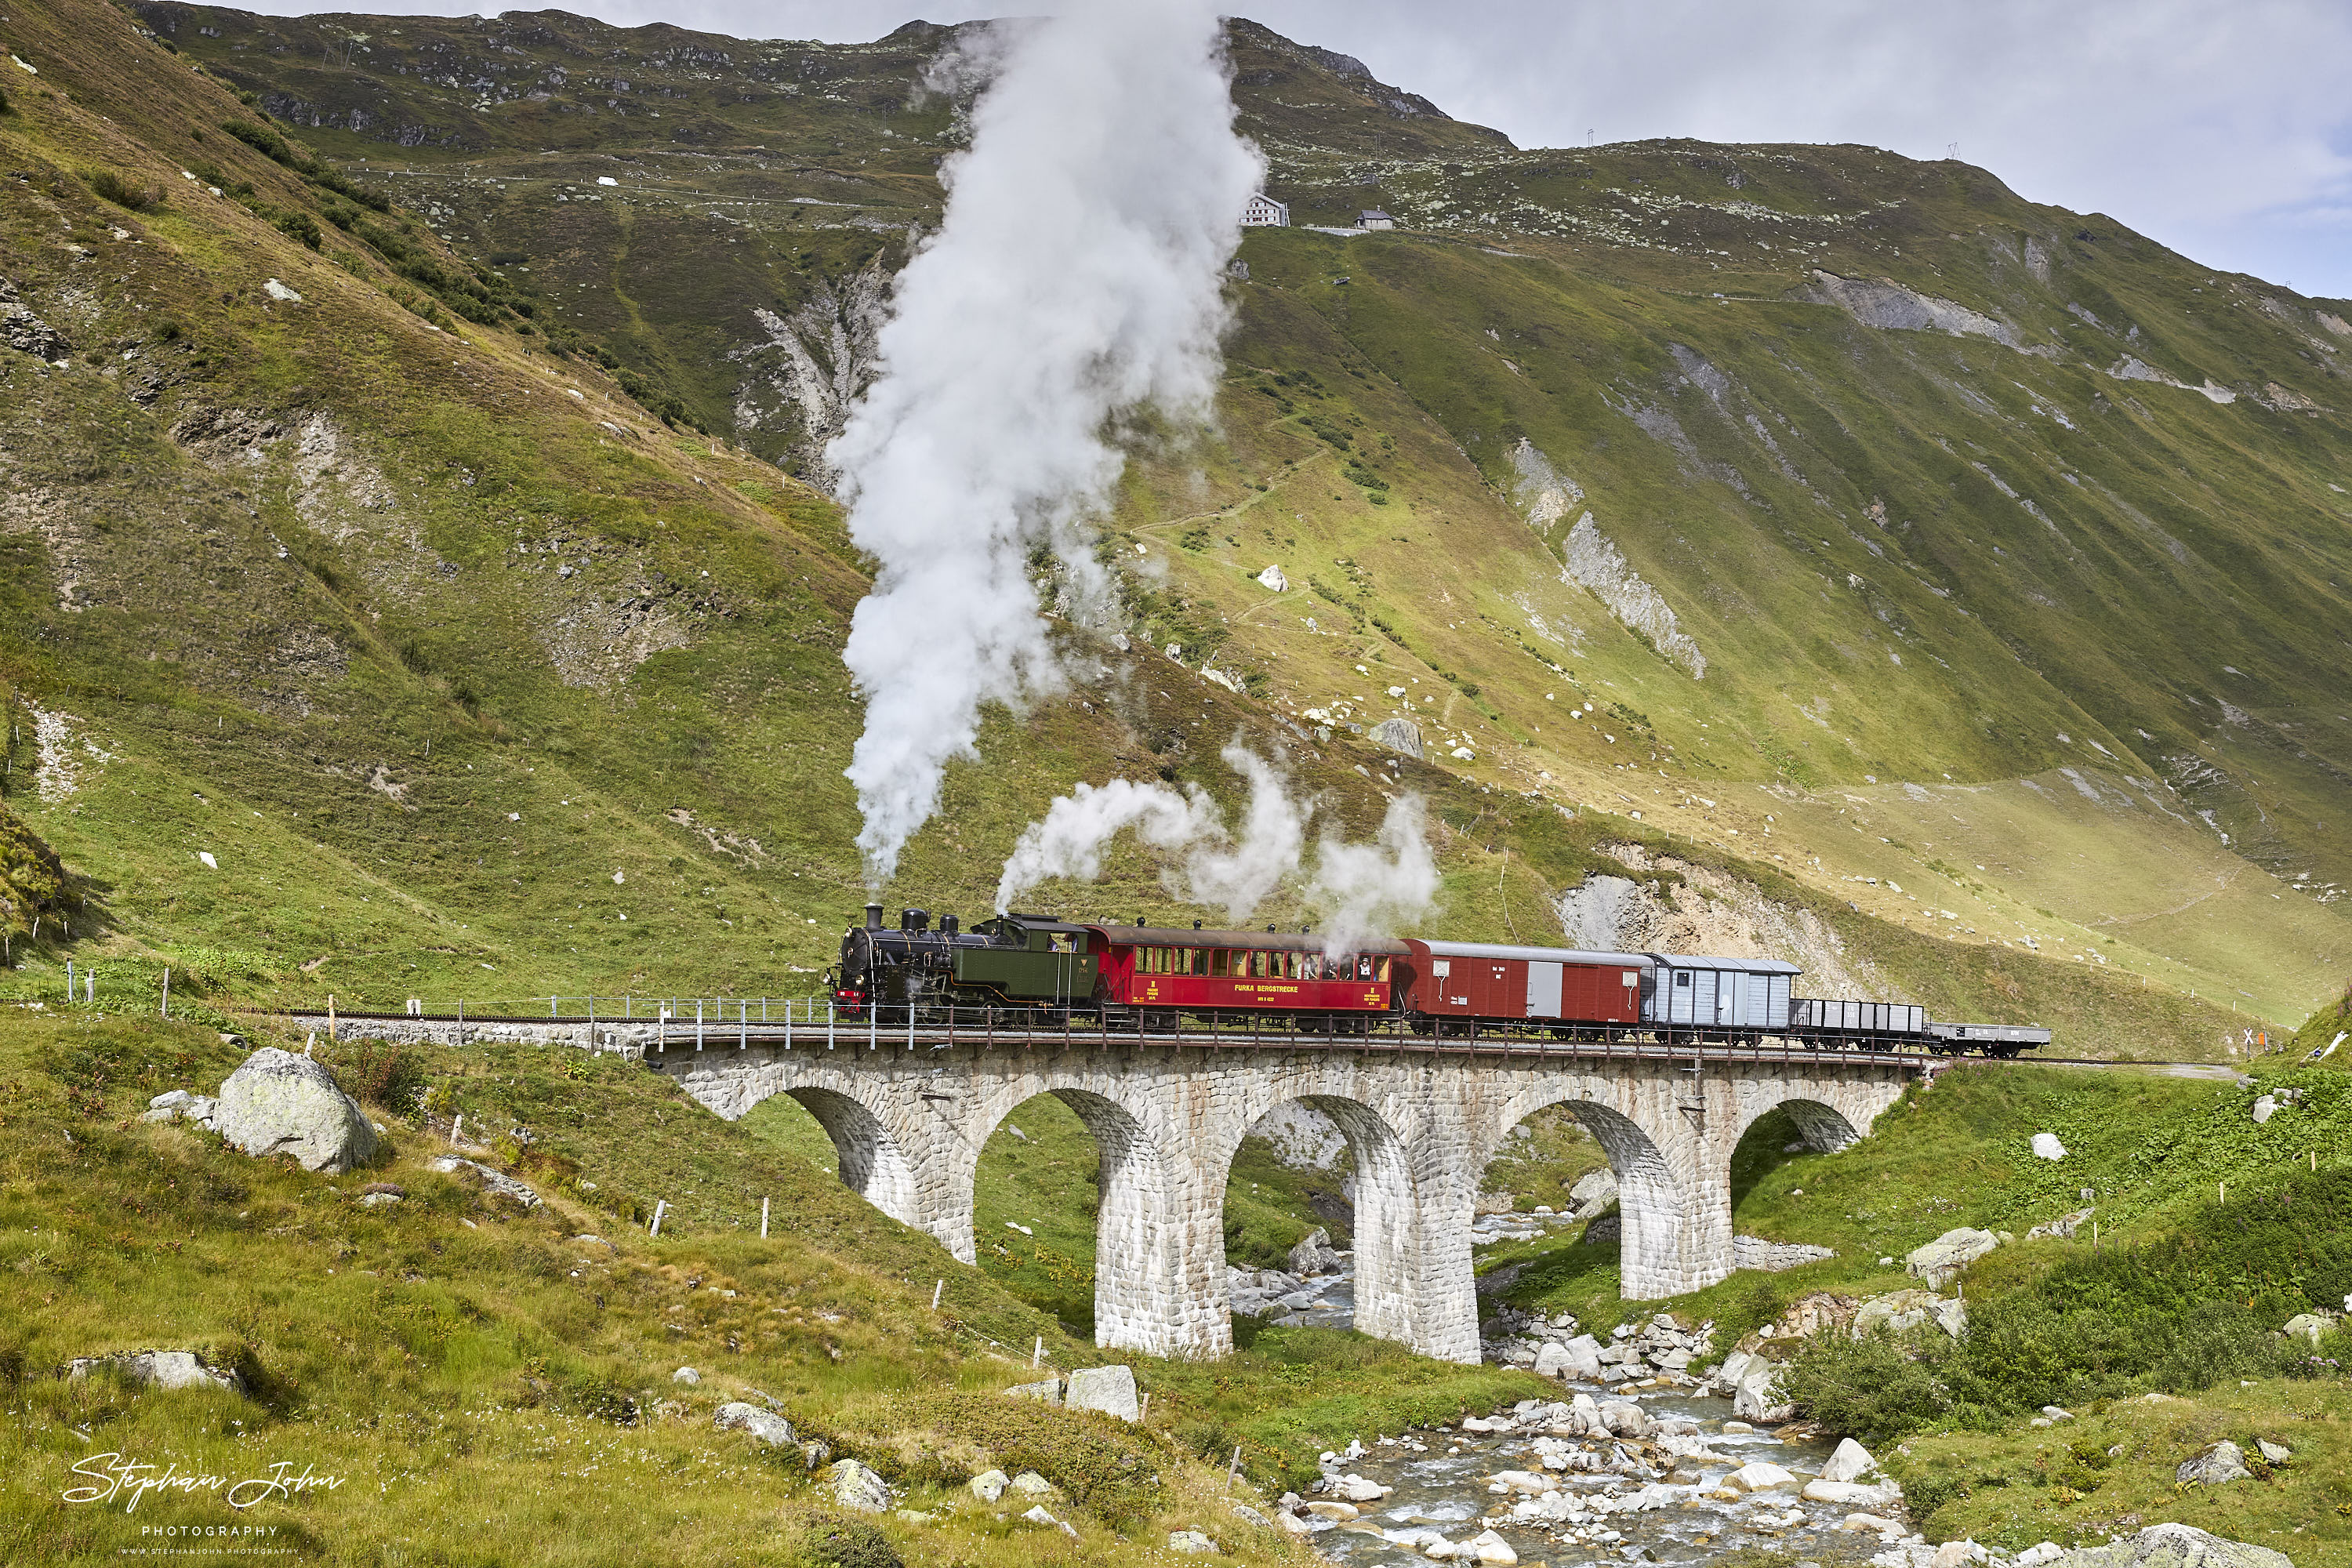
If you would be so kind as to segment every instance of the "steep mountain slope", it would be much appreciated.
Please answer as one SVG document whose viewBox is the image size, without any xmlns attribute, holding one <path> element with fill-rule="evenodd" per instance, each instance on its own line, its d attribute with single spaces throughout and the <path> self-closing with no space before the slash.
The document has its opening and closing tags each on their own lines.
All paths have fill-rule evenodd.
<svg viewBox="0 0 2352 1568">
<path fill-rule="evenodd" d="M 904 107 L 948 37 L 912 31 L 862 49 L 758 46 L 568 19 L 272 21 L 183 6 L 121 12 L 70 4 L 15 18 L 3 40 L 30 66 L 0 123 L 12 335 L 0 420 L 8 549 L 0 646 L 16 718 L 13 809 L 91 877 L 106 985 L 305 996 L 808 990 L 857 902 L 845 760 L 857 722 L 837 652 L 865 569 L 845 548 L 815 443 L 867 373 L 862 344 L 960 122 L 953 96 Z M 1129 651 L 1091 645 L 1106 674 L 1067 701 L 995 720 L 887 897 L 966 910 L 986 900 L 1016 827 L 1076 778 L 1156 773 L 1232 791 L 1215 752 L 1234 732 L 1287 748 L 1297 781 L 1360 833 L 1400 782 L 1432 795 L 1451 933 L 1752 944 L 1803 952 L 1824 977 L 1915 995 L 1945 1012 L 2045 1018 L 2089 1051 L 2218 1052 L 2233 989 L 2300 1017 L 2340 946 L 2336 911 L 2276 882 L 2157 782 L 2163 768 L 2234 837 L 2266 811 L 2265 865 L 2326 871 L 2327 739 L 2307 705 L 2327 658 L 2288 659 L 2290 631 L 2325 624 L 2326 541 L 2293 515 L 2188 523 L 2120 458 L 2068 467 L 2253 582 L 2220 624 L 2272 639 L 2211 746 L 2185 699 L 2191 608 L 2097 509 L 2024 490 L 2055 422 L 1978 408 L 2061 375 L 2109 395 L 2116 440 L 2274 500 L 2314 474 L 2338 420 L 2111 379 L 1996 342 L 1862 326 L 1801 270 L 1736 304 L 1630 273 L 1699 258 L 1497 230 L 1463 239 L 1428 231 L 1355 238 L 1264 230 L 1246 243 L 1222 430 L 1205 444 L 1140 454 L 1104 544 L 1127 572 Z M 1296 197 L 1352 158 L 1409 214 L 1413 178 L 1464 193 L 1545 166 L 1309 50 L 1236 24 L 1244 116 L 1299 172 Z M 1916 426 L 2097 543 L 2075 622 L 2015 611 L 2008 552 L 2056 571 L 2047 526 Z M 1074 910 L 1179 917 L 1143 856 L 1122 852 L 1102 887 L 1048 889 Z M 1760 168 L 1802 165 L 1909 210 L 1873 154 L 1738 153 Z M 1427 761 L 1389 758 L 1361 732 L 1393 710 L 1421 727 Z M 1614 177 L 1647 179 L 1728 151 L 1617 151 Z M 583 95 L 618 49 L 645 113 Z M 2275 377 L 2322 402 L 2335 381 L 2284 353 Z M 2127 891 L 2080 863 L 2165 873 Z M 2267 315 L 2240 334 L 2257 348 L 2291 341 Z M 2088 433 L 2091 403 L 2034 394 Z M 56 984 L 48 932 L 23 983 Z"/>
</svg>

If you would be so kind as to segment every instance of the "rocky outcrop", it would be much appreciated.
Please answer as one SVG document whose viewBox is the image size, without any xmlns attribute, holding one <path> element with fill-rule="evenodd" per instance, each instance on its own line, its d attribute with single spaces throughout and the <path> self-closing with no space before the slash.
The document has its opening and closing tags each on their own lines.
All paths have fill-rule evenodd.
<svg viewBox="0 0 2352 1568">
<path fill-rule="evenodd" d="M 2269 1548 L 2230 1541 L 2185 1524 L 2168 1522 L 2147 1527 L 2127 1540 L 2114 1541 L 2103 1546 L 2064 1552 L 2050 1560 L 2046 1568 L 2294 1568 L 2288 1556 Z"/>
<path fill-rule="evenodd" d="M 743 1431 L 766 1446 L 782 1447 L 795 1447 L 799 1440 L 790 1423 L 782 1416 L 748 1403 L 733 1402 L 719 1406 L 713 1423 L 719 1429 Z"/>
<path fill-rule="evenodd" d="M 2243 1451 L 2231 1441 L 2221 1440 L 2210 1445 L 2176 1468 L 2176 1485 L 2198 1484 L 2211 1487 L 2251 1479 L 2251 1472 L 2245 1464 Z"/>
<path fill-rule="evenodd" d="M 1907 1271 L 1937 1290 L 1951 1283 L 1969 1264 L 1990 1253 L 2001 1244 L 1996 1233 L 1960 1226 L 1910 1252 L 1906 1258 Z"/>
<path fill-rule="evenodd" d="M 431 1161 L 430 1169 L 438 1173 L 462 1175 L 477 1182 L 487 1194 L 513 1201 L 527 1208 L 541 1206 L 541 1200 L 533 1189 L 527 1184 L 479 1163 L 454 1156 L 443 1156 Z"/>
<path fill-rule="evenodd" d="M 1074 1370 L 1066 1380 L 1063 1402 L 1066 1408 L 1079 1411 L 1097 1411 L 1132 1423 L 1139 1419 L 1138 1390 L 1132 1369 L 1123 1364 Z"/>
<path fill-rule="evenodd" d="M 216 1388 L 242 1394 L 246 1391 L 245 1379 L 236 1368 L 217 1368 L 205 1364 L 194 1352 L 184 1351 L 145 1351 L 76 1359 L 68 1363 L 65 1373 L 68 1380 L 81 1380 L 99 1369 L 112 1370 L 142 1385 L 165 1390 Z"/>
<path fill-rule="evenodd" d="M 1946 1298 L 1928 1290 L 1901 1290 L 1867 1300 L 1854 1311 L 1850 1328 L 1856 1336 L 1865 1335 L 1882 1327 L 1900 1334 L 1931 1322 L 1955 1340 L 1966 1332 L 1967 1309 L 1964 1300 Z"/>
<path fill-rule="evenodd" d="M 1340 1270 L 1345 1261 L 1340 1252 L 1332 1247 L 1328 1233 L 1318 1226 L 1290 1250 L 1287 1259 L 1292 1271 L 1299 1276 L 1310 1277 L 1333 1274 Z"/>
<path fill-rule="evenodd" d="M 879 1475 L 855 1459 L 844 1459 L 834 1464 L 826 1473 L 825 1490 L 833 1501 L 842 1507 L 857 1511 L 879 1513 L 888 1510 L 893 1500 L 893 1490 Z"/>
<path fill-rule="evenodd" d="M 374 1159 L 377 1134 L 358 1103 L 339 1088 L 320 1062 L 273 1047 L 257 1049 L 223 1083 L 210 1124 L 230 1143 L 251 1156 L 289 1153 L 307 1170 L 342 1173 Z"/>
</svg>

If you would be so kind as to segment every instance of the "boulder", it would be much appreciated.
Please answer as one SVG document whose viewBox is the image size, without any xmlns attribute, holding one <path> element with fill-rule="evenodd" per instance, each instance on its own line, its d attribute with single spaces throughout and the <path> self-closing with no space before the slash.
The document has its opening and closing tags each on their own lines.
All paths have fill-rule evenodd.
<svg viewBox="0 0 2352 1568">
<path fill-rule="evenodd" d="M 2067 1157 L 2067 1151 L 2056 1135 L 2047 1132 L 2033 1134 L 2031 1146 L 2032 1154 L 2039 1159 L 2054 1162 L 2062 1161 Z"/>
<path fill-rule="evenodd" d="M 2256 1437 L 2255 1447 L 2258 1455 L 2266 1464 L 2275 1467 L 2288 1463 L 2293 1458 L 2293 1450 L 2288 1446 Z"/>
<path fill-rule="evenodd" d="M 1286 1510 L 1277 1512 L 1274 1517 L 1274 1522 L 1286 1532 L 1297 1535 L 1310 1533 L 1312 1527 L 1295 1512 Z"/>
<path fill-rule="evenodd" d="M 2278 1110 L 2279 1102 L 2273 1095 L 2265 1094 L 2257 1098 L 2252 1103 L 2251 1110 L 2252 1120 L 2257 1124 L 2264 1124 L 2273 1117 Z"/>
<path fill-rule="evenodd" d="M 1183 1530 L 1171 1532 L 1168 1537 L 1168 1546 L 1171 1551 L 1182 1554 L 1219 1554 L 1220 1550 L 1215 1542 L 1204 1533 L 1195 1530 Z"/>
<path fill-rule="evenodd" d="M 1855 1482 L 1818 1479 L 1805 1484 L 1800 1495 L 1805 1500 L 1860 1509 L 1885 1507 L 1900 1500 L 1901 1492 L 1893 1485 L 1878 1486 Z"/>
<path fill-rule="evenodd" d="M 488 1194 L 509 1199 L 527 1208 L 541 1206 L 541 1201 L 534 1189 L 522 1182 L 479 1163 L 454 1156 L 441 1156 L 430 1162 L 429 1168 L 437 1173 L 472 1178 Z"/>
<path fill-rule="evenodd" d="M 1132 1369 L 1125 1364 L 1073 1370 L 1066 1381 L 1063 1403 L 1068 1409 L 1099 1411 L 1133 1424 L 1139 1418 L 1138 1392 Z"/>
<path fill-rule="evenodd" d="M 1916 1289 L 1892 1292 L 1865 1300 L 1854 1312 L 1851 1331 L 1857 1336 L 1865 1335 L 1882 1325 L 1894 1332 L 1903 1332 L 1931 1322 L 1955 1339 L 1966 1331 L 1967 1310 L 1964 1300 L 1944 1298 L 1932 1291 Z"/>
<path fill-rule="evenodd" d="M 1333 1498 L 1352 1503 L 1375 1502 L 1387 1496 L 1392 1489 L 1357 1475 L 1349 1474 L 1331 1479 L 1328 1489 Z"/>
<path fill-rule="evenodd" d="M 1952 1282 L 1968 1264 L 1992 1252 L 2000 1243 L 1995 1233 L 1961 1226 L 1947 1233 L 1906 1255 L 1906 1270 L 1937 1290 Z"/>
<path fill-rule="evenodd" d="M 2294 1568 L 2289 1557 L 2269 1548 L 2230 1541 L 2182 1523 L 2166 1522 L 2145 1528 L 2133 1537 L 2110 1542 L 2104 1546 L 2066 1552 L 2057 1559 L 2052 1568 Z"/>
<path fill-rule="evenodd" d="M 148 1109 L 141 1117 L 142 1121 L 164 1122 L 179 1119 L 194 1101 L 195 1098 L 185 1089 L 173 1089 L 152 1098 Z"/>
<path fill-rule="evenodd" d="M 2087 1207 L 2033 1226 L 2027 1234 L 2027 1239 L 2072 1238 L 2081 1226 L 2091 1218 L 2094 1210 Z"/>
<path fill-rule="evenodd" d="M 1787 1419 L 1790 1406 L 1780 1398 L 1777 1386 L 1780 1369 L 1777 1363 L 1759 1358 L 1751 1358 L 1732 1390 L 1734 1414 L 1741 1419 L 1771 1426 Z"/>
<path fill-rule="evenodd" d="M 688 1385 L 698 1385 L 701 1380 L 698 1370 L 690 1366 L 681 1366 L 675 1370 L 672 1375 L 674 1384 Z"/>
<path fill-rule="evenodd" d="M 721 1430 L 742 1430 L 767 1447 L 795 1447 L 799 1439 L 791 1425 L 785 1418 L 761 1407 L 741 1402 L 731 1402 L 721 1406 L 716 1414 L 713 1424 Z"/>
<path fill-rule="evenodd" d="M 2283 1327 L 2283 1332 L 2290 1337 L 2302 1337 L 2316 1344 L 2322 1337 L 2335 1327 L 2335 1320 L 2332 1315 L 2316 1313 L 2303 1313 L 2291 1318 Z"/>
<path fill-rule="evenodd" d="M 1418 760 L 1423 758 L 1423 741 L 1418 726 L 1411 721 L 1400 718 L 1390 718 L 1374 726 L 1369 733 L 1371 740 L 1392 752 Z"/>
<path fill-rule="evenodd" d="M 1878 1468 L 1875 1460 L 1866 1448 L 1852 1437 L 1843 1439 L 1821 1471 L 1822 1479 L 1835 1482 L 1856 1482 Z"/>
<path fill-rule="evenodd" d="M 1752 1493 L 1794 1487 L 1796 1478 L 1785 1468 L 1766 1461 L 1754 1461 L 1734 1471 L 1724 1479 L 1723 1485 L 1727 1489 L 1742 1492 Z"/>
<path fill-rule="evenodd" d="M 1548 1341 L 1538 1350 L 1534 1363 L 1534 1371 L 1543 1376 L 1596 1382 L 1601 1374 L 1598 1343 L 1586 1334 L 1569 1342 Z"/>
<path fill-rule="evenodd" d="M 222 1085 L 211 1124 L 228 1142 L 252 1157 L 290 1152 L 306 1170 L 342 1173 L 374 1159 L 377 1144 L 375 1131 L 356 1101 L 344 1093 L 319 1061 L 274 1047 L 261 1047 L 247 1058 Z"/>
<path fill-rule="evenodd" d="M 1015 1475 L 1008 1487 L 1010 1490 L 1023 1496 L 1041 1497 L 1053 1495 L 1055 1489 L 1050 1481 L 1034 1470 L 1025 1470 Z"/>
<path fill-rule="evenodd" d="M 1058 1407 L 1064 1403 L 1063 1384 L 1059 1378 L 1013 1386 L 1004 1391 L 1008 1397 L 1035 1400 Z"/>
<path fill-rule="evenodd" d="M 1990 1555 L 1986 1549 L 1969 1539 L 1945 1542 L 1937 1546 L 1927 1568 L 1966 1568 L 1971 1564 L 1982 1563 Z"/>
<path fill-rule="evenodd" d="M 877 1474 L 855 1459 L 843 1459 L 833 1465 L 827 1474 L 825 1491 L 837 1505 L 857 1511 L 878 1513 L 889 1510 L 893 1496 L 890 1486 Z"/>
<path fill-rule="evenodd" d="M 1010 1484 L 1009 1479 L 1002 1469 L 992 1468 L 972 1478 L 967 1485 L 971 1495 L 982 1503 L 993 1504 L 1003 1496 Z"/>
<path fill-rule="evenodd" d="M 2012 1561 L 2011 1568 L 2042 1568 L 2042 1564 L 2053 1562 L 2066 1554 L 2064 1550 L 2053 1542 L 2044 1541 L 2019 1553 Z"/>
<path fill-rule="evenodd" d="M 1604 1167 L 1588 1173 L 1571 1186 L 1569 1194 L 1572 1204 L 1571 1217 L 1580 1220 L 1590 1218 L 1618 1200 L 1618 1183 L 1612 1169 Z"/>
<path fill-rule="evenodd" d="M 1638 1438 L 1647 1436 L 1651 1428 L 1651 1423 L 1639 1405 L 1630 1401 L 1610 1401 L 1600 1405 L 1600 1417 L 1608 1433 L 1621 1437 Z"/>
<path fill-rule="evenodd" d="M 1863 1512 L 1853 1512 L 1846 1515 L 1837 1527 L 1841 1531 L 1860 1532 L 1872 1531 L 1900 1535 L 1904 1527 L 1889 1519 Z"/>
<path fill-rule="evenodd" d="M 217 1369 L 205 1364 L 194 1352 L 183 1351 L 146 1351 L 112 1355 L 75 1359 L 67 1365 L 68 1380 L 80 1380 L 98 1368 L 112 1368 L 142 1384 L 158 1389 L 217 1388 L 238 1393 L 246 1392 L 243 1376 L 235 1369 Z"/>
<path fill-rule="evenodd" d="M 1059 1529 L 1076 1539 L 1077 1531 L 1071 1525 L 1053 1515 L 1040 1504 L 1033 1507 L 1020 1516 L 1025 1521 Z"/>
<path fill-rule="evenodd" d="M 396 1192 L 369 1192 L 361 1195 L 358 1200 L 361 1206 L 372 1208 L 386 1207 L 398 1205 L 403 1201 L 403 1194 Z"/>
<path fill-rule="evenodd" d="M 1353 1521 L 1359 1517 L 1360 1511 L 1353 1504 L 1342 1501 L 1318 1500 L 1304 1503 L 1304 1511 L 1320 1518 L 1325 1518 L 1339 1522 Z"/>
<path fill-rule="evenodd" d="M 1286 592 L 1288 586 L 1286 577 L 1278 564 L 1269 564 L 1256 578 L 1260 584 L 1277 594 Z"/>
<path fill-rule="evenodd" d="M 2179 1465 L 2176 1471 L 2176 1484 L 2197 1483 L 2210 1487 L 2252 1478 L 2242 1451 L 2235 1444 L 2225 1439 L 2213 1443 Z"/>
<path fill-rule="evenodd" d="M 1456 1547 L 1454 1554 L 1457 1560 L 1463 1559 L 1465 1546 L 1474 1554 L 1470 1559 L 1482 1563 L 1501 1564 L 1515 1564 L 1519 1561 L 1516 1552 L 1505 1539 L 1492 1530 L 1488 1530 Z"/>
<path fill-rule="evenodd" d="M 1289 1251 L 1288 1260 L 1292 1273 L 1303 1277 L 1330 1274 L 1340 1270 L 1344 1262 L 1332 1246 L 1327 1230 L 1318 1227 Z"/>
</svg>

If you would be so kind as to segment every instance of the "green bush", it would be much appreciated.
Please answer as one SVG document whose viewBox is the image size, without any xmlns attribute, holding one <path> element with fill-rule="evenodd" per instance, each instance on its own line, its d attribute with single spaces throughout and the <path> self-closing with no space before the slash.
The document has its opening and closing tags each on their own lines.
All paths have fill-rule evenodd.
<svg viewBox="0 0 2352 1568">
<path fill-rule="evenodd" d="M 92 192 L 102 199 L 134 212 L 145 213 L 160 209 L 165 203 L 164 194 L 160 187 L 135 184 L 111 170 L 100 168 L 86 172 L 82 177 Z"/>
<path fill-rule="evenodd" d="M 308 213 L 296 211 L 279 214 L 274 220 L 277 227 L 314 251 L 321 248 L 324 237 L 316 220 Z"/>
<path fill-rule="evenodd" d="M 871 1521 L 831 1514 L 806 1517 L 795 1532 L 798 1553 L 804 1561 L 828 1568 L 903 1568 L 903 1561 L 886 1535 Z"/>
</svg>

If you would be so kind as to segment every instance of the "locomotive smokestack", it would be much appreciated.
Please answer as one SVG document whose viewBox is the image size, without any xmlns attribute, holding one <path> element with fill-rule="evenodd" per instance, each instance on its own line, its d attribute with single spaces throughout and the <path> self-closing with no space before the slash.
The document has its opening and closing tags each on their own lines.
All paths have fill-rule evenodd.
<svg viewBox="0 0 2352 1568">
<path fill-rule="evenodd" d="M 881 931 L 883 924 L 883 905 L 878 902 L 869 902 L 865 907 L 865 928 L 870 931 Z"/>
</svg>

